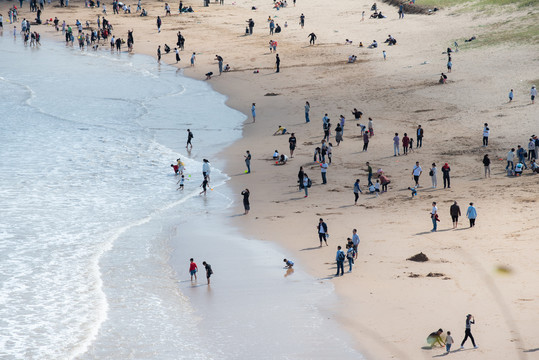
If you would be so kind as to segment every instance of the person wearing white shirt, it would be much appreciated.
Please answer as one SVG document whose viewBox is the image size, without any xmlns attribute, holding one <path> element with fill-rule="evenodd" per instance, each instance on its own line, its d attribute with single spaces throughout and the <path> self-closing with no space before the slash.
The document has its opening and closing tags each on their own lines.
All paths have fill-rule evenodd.
<svg viewBox="0 0 539 360">
<path fill-rule="evenodd" d="M 534 104 L 536 96 L 537 96 L 537 90 L 535 85 L 532 85 L 532 87 L 530 91 L 530 93 L 532 104 Z"/>
<path fill-rule="evenodd" d="M 327 184 L 327 180 L 326 175 L 328 167 L 328 164 L 327 164 L 324 159 L 320 165 L 321 169 L 322 184 Z"/>
<path fill-rule="evenodd" d="M 419 162 L 416 162 L 416 164 L 413 169 L 412 174 L 415 181 L 415 186 L 418 187 L 419 187 L 419 183 L 418 183 L 420 175 L 422 174 L 422 169 L 419 164 Z"/>
<path fill-rule="evenodd" d="M 528 147 L 528 160 L 531 160 L 533 156 L 534 159 L 535 157 L 535 142 L 534 140 L 530 138 L 529 140 Z"/>
<path fill-rule="evenodd" d="M 483 147 L 489 146 L 488 145 L 488 139 L 490 132 L 489 128 L 487 123 L 484 124 L 483 133 Z"/>
<path fill-rule="evenodd" d="M 435 232 L 437 231 L 437 211 L 438 209 L 435 202 L 432 203 L 431 217 L 433 225 L 433 229 L 430 231 Z"/>
<path fill-rule="evenodd" d="M 435 163 L 432 163 L 432 167 L 429 174 L 431 176 L 432 184 L 432 188 L 436 188 L 437 186 L 437 168 Z"/>
<path fill-rule="evenodd" d="M 507 165 L 505 169 L 506 170 L 508 170 L 510 165 L 512 171 L 514 168 L 514 161 L 513 163 L 515 156 L 515 150 L 513 147 L 507 154 Z"/>
<path fill-rule="evenodd" d="M 207 159 L 203 159 L 203 163 L 202 170 L 204 178 L 207 178 L 208 183 L 210 180 L 210 171 L 211 173 L 209 161 Z"/>
</svg>

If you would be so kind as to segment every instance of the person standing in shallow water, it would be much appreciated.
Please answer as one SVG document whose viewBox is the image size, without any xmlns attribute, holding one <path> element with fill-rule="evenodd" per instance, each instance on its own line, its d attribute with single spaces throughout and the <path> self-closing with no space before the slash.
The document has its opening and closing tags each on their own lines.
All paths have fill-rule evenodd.
<svg viewBox="0 0 539 360">
<path fill-rule="evenodd" d="M 253 124 L 256 120 L 256 104 L 254 103 L 252 103 L 251 111 L 253 120 Z"/>
<path fill-rule="evenodd" d="M 205 268 L 206 272 L 207 283 L 209 286 L 210 282 L 210 278 L 213 273 L 212 266 L 205 261 L 203 261 L 203 264 Z"/>
</svg>

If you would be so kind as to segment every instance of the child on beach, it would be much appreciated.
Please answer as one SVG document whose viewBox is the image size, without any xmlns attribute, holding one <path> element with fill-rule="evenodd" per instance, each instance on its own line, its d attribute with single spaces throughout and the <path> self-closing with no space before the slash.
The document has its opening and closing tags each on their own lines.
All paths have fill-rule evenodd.
<svg viewBox="0 0 539 360">
<path fill-rule="evenodd" d="M 285 267 L 289 269 L 291 269 L 294 265 L 294 264 L 291 260 L 287 260 L 286 258 L 284 259 L 283 260 L 284 264 L 285 262 Z"/>
<path fill-rule="evenodd" d="M 410 189 L 411 191 L 412 200 L 417 194 L 417 191 L 416 186 L 412 187 L 408 187 L 409 191 Z"/>
<path fill-rule="evenodd" d="M 179 183 L 179 186 L 177 190 L 183 190 L 184 188 L 184 175 L 181 175 L 181 177 L 177 184 Z"/>
<path fill-rule="evenodd" d="M 207 177 L 204 177 L 204 179 L 201 185 L 199 186 L 203 188 L 203 190 L 199 195 L 203 194 L 206 195 L 207 188 L 208 184 L 208 180 Z"/>
<path fill-rule="evenodd" d="M 197 275 L 196 274 L 198 270 L 197 264 L 195 263 L 193 258 L 191 258 L 190 261 L 189 271 L 191 276 L 191 281 L 193 281 L 193 275 L 196 282 L 197 279 Z"/>
<path fill-rule="evenodd" d="M 447 331 L 447 336 L 445 341 L 446 345 L 446 353 L 447 355 L 450 351 L 451 347 L 454 342 L 453 337 L 452 339 L 451 332 L 449 331 Z"/>
<path fill-rule="evenodd" d="M 512 102 L 514 96 L 513 93 L 513 89 L 511 89 L 508 96 L 509 98 L 509 102 Z"/>
</svg>

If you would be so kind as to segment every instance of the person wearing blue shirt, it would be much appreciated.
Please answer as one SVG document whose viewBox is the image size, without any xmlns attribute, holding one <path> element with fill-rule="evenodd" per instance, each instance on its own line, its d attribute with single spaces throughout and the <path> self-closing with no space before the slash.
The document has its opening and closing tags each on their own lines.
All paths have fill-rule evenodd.
<svg viewBox="0 0 539 360">
<path fill-rule="evenodd" d="M 355 259 L 357 259 L 358 248 L 359 242 L 360 244 L 360 239 L 357 233 L 357 229 L 353 229 L 353 235 L 352 237 L 353 247 L 355 254 Z"/>
<path fill-rule="evenodd" d="M 339 276 L 339 270 L 342 277 L 343 274 L 344 276 L 344 261 L 346 257 L 346 256 L 342 250 L 341 246 L 338 246 L 337 249 L 338 249 L 336 255 L 337 268 L 337 272 L 335 276 Z"/>
<path fill-rule="evenodd" d="M 361 190 L 359 185 L 360 181 L 359 179 L 356 179 L 353 190 L 355 198 L 355 202 L 354 205 L 357 205 L 357 202 L 359 197 L 359 193 L 362 193 L 362 190 Z"/>
<path fill-rule="evenodd" d="M 284 264 L 285 262 L 285 267 L 289 269 L 291 269 L 294 265 L 294 264 L 291 260 L 283 259 Z"/>
<path fill-rule="evenodd" d="M 475 225 L 475 221 L 477 217 L 477 213 L 476 209 L 473 205 L 473 202 L 471 202 L 469 207 L 468 207 L 466 215 L 468 218 L 470 223 L 470 227 L 474 227 Z"/>
</svg>

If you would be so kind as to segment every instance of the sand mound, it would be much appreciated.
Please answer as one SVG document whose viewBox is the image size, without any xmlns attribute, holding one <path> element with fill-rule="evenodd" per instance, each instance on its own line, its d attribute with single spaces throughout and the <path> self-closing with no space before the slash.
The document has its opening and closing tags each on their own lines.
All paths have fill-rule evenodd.
<svg viewBox="0 0 539 360">
<path fill-rule="evenodd" d="M 411 261 L 420 262 L 425 262 L 429 260 L 427 256 L 421 252 L 421 253 L 415 255 L 407 259 L 407 260 Z"/>
</svg>

